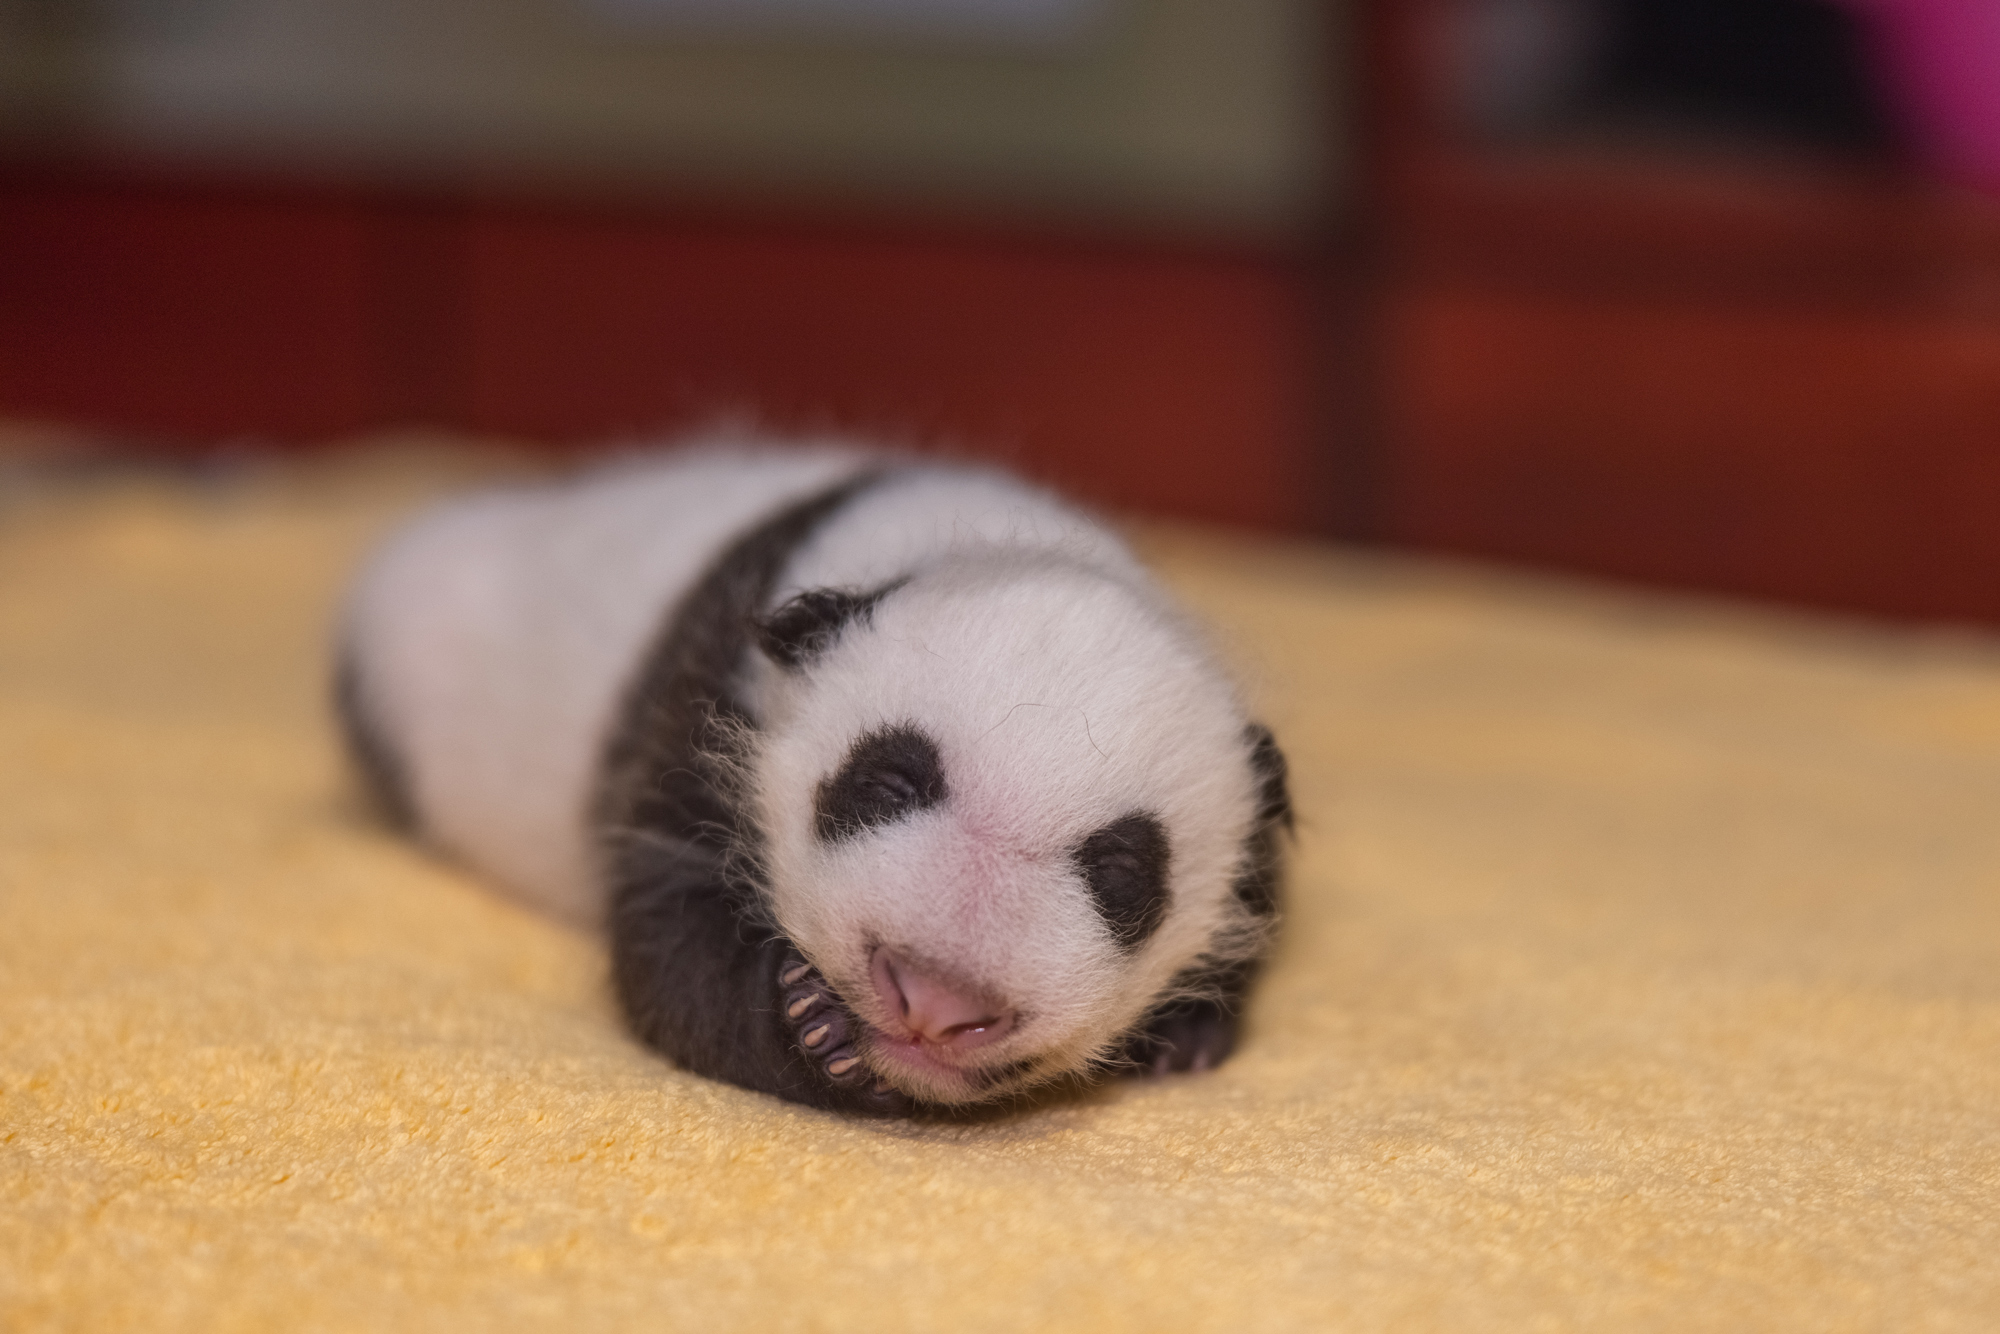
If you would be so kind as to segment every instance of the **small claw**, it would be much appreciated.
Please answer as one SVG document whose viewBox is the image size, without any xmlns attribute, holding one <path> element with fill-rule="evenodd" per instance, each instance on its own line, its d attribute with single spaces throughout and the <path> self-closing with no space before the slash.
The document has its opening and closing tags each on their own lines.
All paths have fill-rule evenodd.
<svg viewBox="0 0 2000 1334">
<path fill-rule="evenodd" d="M 826 1068 L 829 1074 L 835 1077 L 845 1076 L 860 1063 L 860 1057 L 852 1055 L 836 1057 L 828 1061 Z"/>
<path fill-rule="evenodd" d="M 796 983 L 808 974 L 812 967 L 809 963 L 799 962 L 794 962 L 783 969 L 780 974 L 780 983 L 788 987 Z"/>
<path fill-rule="evenodd" d="M 814 992 L 792 1003 L 787 1010 L 788 1018 L 795 1020 L 801 1017 L 822 999 L 820 992 Z"/>
<path fill-rule="evenodd" d="M 816 1047 L 824 1040 L 831 1026 L 830 1024 L 823 1024 L 801 1036 L 801 1044 L 808 1048 Z"/>
</svg>

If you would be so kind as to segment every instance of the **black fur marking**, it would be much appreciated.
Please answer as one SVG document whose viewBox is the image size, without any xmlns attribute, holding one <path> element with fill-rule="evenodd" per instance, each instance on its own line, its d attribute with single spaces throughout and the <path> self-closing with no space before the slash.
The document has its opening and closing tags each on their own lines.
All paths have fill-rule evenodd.
<svg viewBox="0 0 2000 1334">
<path fill-rule="evenodd" d="M 1288 789 L 1288 764 L 1271 731 L 1258 722 L 1246 725 L 1245 738 L 1251 745 L 1251 766 L 1259 781 L 1259 807 L 1256 818 L 1265 825 L 1279 824 L 1288 830 L 1292 827 L 1292 812 Z"/>
<path fill-rule="evenodd" d="M 768 924 L 756 846 L 758 834 L 731 782 L 730 766 L 741 730 L 753 725 L 736 689 L 756 633 L 756 622 L 788 560 L 821 524 L 881 476 L 870 472 L 793 504 L 737 539 L 682 600 L 643 662 L 606 751 L 595 809 L 611 892 L 611 941 L 614 985 L 634 1034 L 696 1073 L 816 1106 L 875 1112 L 891 1110 L 872 1089 L 837 1082 L 804 1047 L 786 1013 L 780 976 L 794 951 Z"/>
<path fill-rule="evenodd" d="M 949 796 L 937 742 L 915 727 L 906 724 L 871 732 L 854 742 L 840 770 L 820 784 L 815 798 L 816 834 L 823 843 L 850 838 L 942 803 Z"/>
<path fill-rule="evenodd" d="M 1259 784 L 1258 807 L 1253 824 L 1245 839 L 1242 860 L 1233 887 L 1243 905 L 1258 917 L 1270 917 L 1277 911 L 1277 889 L 1282 860 L 1278 840 L 1279 831 L 1289 832 L 1294 825 L 1287 783 L 1288 765 L 1268 728 L 1254 722 L 1245 728 L 1245 738 L 1251 747 L 1250 763 Z"/>
<path fill-rule="evenodd" d="M 350 755 L 373 805 L 389 825 L 408 834 L 417 830 L 416 811 L 409 787 L 406 765 L 371 717 L 351 646 L 345 646 L 338 652 L 333 685 L 333 707 Z"/>
<path fill-rule="evenodd" d="M 1164 918 L 1167 906 L 1167 873 L 1171 851 L 1165 829 L 1157 816 L 1137 811 L 1111 823 L 1085 838 L 1072 855 L 1086 880 L 1098 910 L 1123 950 L 1133 951 L 1150 936 Z"/>
<path fill-rule="evenodd" d="M 1119 1060 L 1157 1074 L 1212 1068 L 1227 1058 L 1236 1046 L 1244 1001 L 1259 969 L 1260 960 L 1250 959 L 1216 969 L 1197 969 L 1177 980 L 1176 990 L 1200 990 L 1201 996 L 1171 1002 L 1155 1010 L 1124 1042 Z M 1232 889 L 1252 914 L 1267 920 L 1276 914 L 1282 859 L 1279 834 L 1292 828 L 1293 818 L 1288 794 L 1286 761 L 1269 729 L 1254 723 L 1244 729 L 1252 771 L 1258 781 L 1258 807 L 1243 846 L 1242 858 Z"/>
<path fill-rule="evenodd" d="M 793 597 L 757 624 L 758 640 L 765 652 L 775 661 L 788 668 L 799 669 L 830 648 L 850 623 L 868 616 L 879 601 L 907 581 L 898 580 L 868 592 L 837 589 L 812 589 Z"/>
</svg>

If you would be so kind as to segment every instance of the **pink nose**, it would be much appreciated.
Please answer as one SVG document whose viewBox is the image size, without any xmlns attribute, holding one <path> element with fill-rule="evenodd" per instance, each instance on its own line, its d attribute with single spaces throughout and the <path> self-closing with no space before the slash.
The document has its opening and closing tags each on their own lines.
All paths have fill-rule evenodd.
<svg viewBox="0 0 2000 1334">
<path fill-rule="evenodd" d="M 870 970 L 877 993 L 889 1013 L 901 1021 L 911 1042 L 926 1042 L 958 1051 L 968 1050 L 994 1042 L 1011 1030 L 1015 1021 L 1015 1012 L 966 987 L 918 969 L 885 947 L 876 949 Z"/>
</svg>

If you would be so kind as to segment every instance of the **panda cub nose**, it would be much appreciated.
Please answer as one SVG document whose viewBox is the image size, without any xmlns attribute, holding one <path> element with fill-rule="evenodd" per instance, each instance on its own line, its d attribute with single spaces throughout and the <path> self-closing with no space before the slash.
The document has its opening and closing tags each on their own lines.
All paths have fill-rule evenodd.
<svg viewBox="0 0 2000 1334">
<path fill-rule="evenodd" d="M 911 1043 L 925 1042 L 954 1051 L 968 1051 L 997 1041 L 1011 1030 L 1015 1022 L 1015 1010 L 995 1004 L 989 997 L 949 979 L 919 968 L 886 947 L 876 949 L 871 964 L 872 979 L 878 996 L 889 1013 L 899 1019 Z"/>
</svg>

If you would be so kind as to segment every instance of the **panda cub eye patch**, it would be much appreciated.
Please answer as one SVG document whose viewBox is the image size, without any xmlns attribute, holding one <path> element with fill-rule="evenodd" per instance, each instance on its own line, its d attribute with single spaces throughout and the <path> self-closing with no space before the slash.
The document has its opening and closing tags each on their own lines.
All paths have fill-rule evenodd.
<svg viewBox="0 0 2000 1334">
<path fill-rule="evenodd" d="M 913 726 L 899 725 L 867 733 L 853 744 L 839 771 L 821 783 L 815 798 L 816 833 L 821 842 L 835 842 L 893 822 L 943 802 L 948 795 L 939 748 L 933 739 Z"/>
<path fill-rule="evenodd" d="M 1167 909 L 1167 873 L 1171 852 L 1165 828 L 1156 816 L 1136 811 L 1097 830 L 1080 843 L 1072 856 L 1084 876 L 1098 911 L 1123 949 L 1134 950 L 1157 929 Z"/>
</svg>

